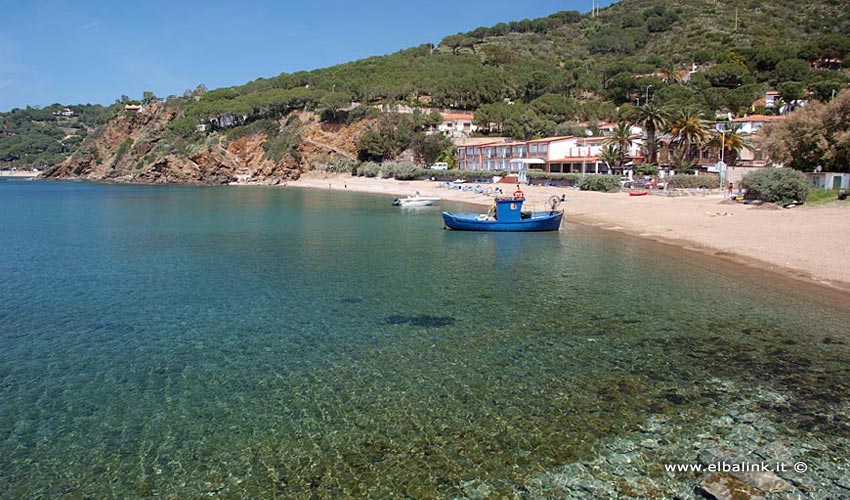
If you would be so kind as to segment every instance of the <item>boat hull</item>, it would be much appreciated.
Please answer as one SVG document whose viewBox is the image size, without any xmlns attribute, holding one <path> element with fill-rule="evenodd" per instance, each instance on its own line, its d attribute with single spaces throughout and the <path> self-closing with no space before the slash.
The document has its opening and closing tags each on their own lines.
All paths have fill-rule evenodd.
<svg viewBox="0 0 850 500">
<path fill-rule="evenodd" d="M 445 226 L 453 230 L 476 231 L 515 232 L 556 231 L 560 228 L 563 212 L 545 212 L 533 214 L 531 218 L 514 221 L 505 221 L 481 219 L 478 214 L 467 214 L 446 212 L 442 214 Z"/>
<path fill-rule="evenodd" d="M 438 197 L 408 197 L 406 198 L 401 198 L 394 200 L 393 205 L 397 206 L 406 207 L 414 207 L 431 206 L 442 199 Z"/>
</svg>

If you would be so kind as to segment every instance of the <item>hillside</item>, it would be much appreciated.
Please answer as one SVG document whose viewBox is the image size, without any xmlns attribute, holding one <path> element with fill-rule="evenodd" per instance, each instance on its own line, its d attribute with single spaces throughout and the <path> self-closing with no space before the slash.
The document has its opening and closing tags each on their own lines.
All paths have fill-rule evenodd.
<svg viewBox="0 0 850 500">
<path fill-rule="evenodd" d="M 94 128 L 104 124 L 108 120 L 106 107 L 95 105 L 78 105 L 66 107 L 58 103 L 44 108 L 30 108 L 13 110 L 7 113 L 0 113 L 0 166 L 13 166 L 25 168 L 53 165 L 64 160 L 68 155 L 76 150 L 83 140 Z"/>
<path fill-rule="evenodd" d="M 311 112 L 297 112 L 283 121 L 232 129 L 226 134 L 211 134 L 204 143 L 187 143 L 167 132 L 167 126 L 177 118 L 182 108 L 180 104 L 153 103 L 140 112 L 130 111 L 122 113 L 99 130 L 88 137 L 81 148 L 63 162 L 47 170 L 44 174 L 49 178 L 72 178 L 96 181 L 142 183 L 221 184 L 236 181 L 272 184 L 299 177 L 300 171 L 298 158 L 322 159 L 327 162 L 354 157 L 357 149 L 351 137 L 363 123 L 348 127 L 321 123 Z M 281 144 L 282 134 L 276 130 L 287 130 L 290 135 L 287 144 Z M 283 149 L 277 155 L 273 148 Z"/>
<path fill-rule="evenodd" d="M 57 177 L 83 172 L 92 178 L 151 182 L 222 182 L 244 167 L 228 155 L 235 136 L 246 134 L 248 143 L 262 145 L 264 167 L 249 161 L 251 173 L 269 171 L 272 181 L 318 165 L 331 166 L 352 154 L 364 159 L 391 159 L 420 145 L 412 154 L 426 158 L 423 135 L 428 119 L 377 119 L 371 106 L 350 109 L 350 103 L 374 104 L 399 102 L 422 107 L 474 110 L 482 125 L 496 124 L 499 132 L 520 138 L 569 133 L 579 121 L 615 119 L 641 98 L 671 108 L 695 107 L 708 116 L 721 112 L 741 115 L 769 88 L 777 88 L 786 103 L 805 97 L 827 100 L 850 83 L 843 61 L 850 59 L 850 18 L 844 1 L 818 0 L 801 8 L 791 1 L 687 0 L 673 4 L 659 0 L 623 0 L 592 15 L 561 11 L 545 18 L 517 21 L 448 36 L 436 46 L 428 44 L 384 56 L 372 57 L 319 70 L 281 75 L 185 98 L 169 100 L 155 120 L 158 125 L 145 133 L 127 132 L 127 116 L 118 116 L 105 127 L 108 140 L 88 138 L 67 162 L 49 173 Z M 323 128 L 346 136 L 348 151 L 324 149 L 302 139 L 300 112 L 314 113 Z M 181 174 L 154 176 L 163 161 Z"/>
</svg>

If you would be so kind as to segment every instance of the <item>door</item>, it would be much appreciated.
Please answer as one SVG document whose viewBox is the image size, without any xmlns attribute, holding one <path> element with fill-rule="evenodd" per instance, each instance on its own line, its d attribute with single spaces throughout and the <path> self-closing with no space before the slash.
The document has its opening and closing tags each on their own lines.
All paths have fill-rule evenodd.
<svg viewBox="0 0 850 500">
<path fill-rule="evenodd" d="M 833 185 L 832 189 L 836 190 L 841 189 L 842 185 L 842 176 L 833 176 Z"/>
</svg>

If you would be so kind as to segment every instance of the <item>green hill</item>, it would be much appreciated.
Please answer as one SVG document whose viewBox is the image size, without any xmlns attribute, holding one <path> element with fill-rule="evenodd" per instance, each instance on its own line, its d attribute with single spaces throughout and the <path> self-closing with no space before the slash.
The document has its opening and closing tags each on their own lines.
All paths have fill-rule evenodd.
<svg viewBox="0 0 850 500">
<path fill-rule="evenodd" d="M 475 110 L 482 123 L 497 123 L 500 132 L 523 138 L 568 132 L 580 121 L 615 118 L 621 106 L 648 98 L 669 107 L 695 106 L 708 114 L 725 111 L 740 115 L 769 87 L 777 88 L 786 102 L 808 96 L 826 101 L 850 82 L 845 68 L 850 57 L 850 13 L 844 0 L 816 0 L 803 5 L 785 0 L 685 0 L 674 3 L 658 0 L 625 0 L 598 11 L 597 15 L 562 12 L 543 18 L 504 23 L 447 36 L 437 45 L 427 44 L 388 55 L 372 57 L 322 69 L 261 78 L 239 86 L 217 89 L 198 97 L 169 101 L 180 117 L 169 124 L 165 139 L 181 150 L 188 144 L 201 144 L 219 130 L 262 120 L 280 120 L 294 110 L 329 110 L 333 120 L 356 120 L 370 115 L 361 111 L 336 113 L 351 101 L 363 103 L 400 102 L 423 106 Z M 0 162 L 10 159 L 0 138 Z"/>
<path fill-rule="evenodd" d="M 58 104 L 41 108 L 15 109 L 6 113 L 0 113 L 0 166 L 13 166 L 27 168 L 53 165 L 62 161 L 75 151 L 87 135 L 96 127 L 105 123 L 109 116 L 105 107 L 97 105 L 73 105 L 68 107 Z"/>
<path fill-rule="evenodd" d="M 689 0 L 673 4 L 657 0 L 626 0 L 599 11 L 597 17 L 564 11 L 545 18 L 515 22 L 445 37 L 437 47 L 425 45 L 386 56 L 374 57 L 314 71 L 285 74 L 208 94 L 206 101 L 244 99 L 245 106 L 237 109 L 250 111 L 250 95 L 283 89 L 309 88 L 315 91 L 342 91 L 358 101 L 389 100 L 414 100 L 422 96 L 431 96 L 435 105 L 471 109 L 507 98 L 528 101 L 550 92 L 578 97 L 587 91 L 618 104 L 626 101 L 626 90 L 639 90 L 640 75 L 673 73 L 696 64 L 716 63 L 722 67 L 709 73 L 696 84 L 724 89 L 736 88 L 738 84 L 765 83 L 775 85 L 787 81 L 798 81 L 806 85 L 835 81 L 847 83 L 844 75 L 813 71 L 808 63 L 824 57 L 850 57 L 850 18 L 844 2 L 819 0 L 800 9 L 799 4 L 784 0 L 761 2 Z M 663 83 L 644 76 L 644 81 Z"/>
</svg>

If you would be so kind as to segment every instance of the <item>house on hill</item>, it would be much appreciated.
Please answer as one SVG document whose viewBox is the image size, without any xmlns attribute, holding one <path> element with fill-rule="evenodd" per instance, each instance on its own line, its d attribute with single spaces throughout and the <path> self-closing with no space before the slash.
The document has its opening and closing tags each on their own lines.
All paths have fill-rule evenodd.
<svg viewBox="0 0 850 500">
<path fill-rule="evenodd" d="M 599 134 L 603 136 L 611 135 L 618 129 L 618 124 L 614 122 L 604 121 L 600 121 L 595 124 L 588 122 L 580 122 L 578 125 L 583 128 L 587 136 L 592 136 Z M 636 135 L 640 135 L 643 133 L 643 129 L 639 126 L 635 125 L 629 125 L 629 133 Z"/>
<path fill-rule="evenodd" d="M 449 113 L 441 113 L 443 119 L 442 123 L 438 125 L 437 130 L 444 133 L 450 137 L 467 137 L 479 129 L 474 123 L 474 115 L 470 113 Z"/>
<path fill-rule="evenodd" d="M 751 115 L 743 117 L 731 119 L 731 123 L 739 126 L 741 134 L 755 134 L 766 124 L 779 122 L 786 119 L 786 115 Z"/>
</svg>

